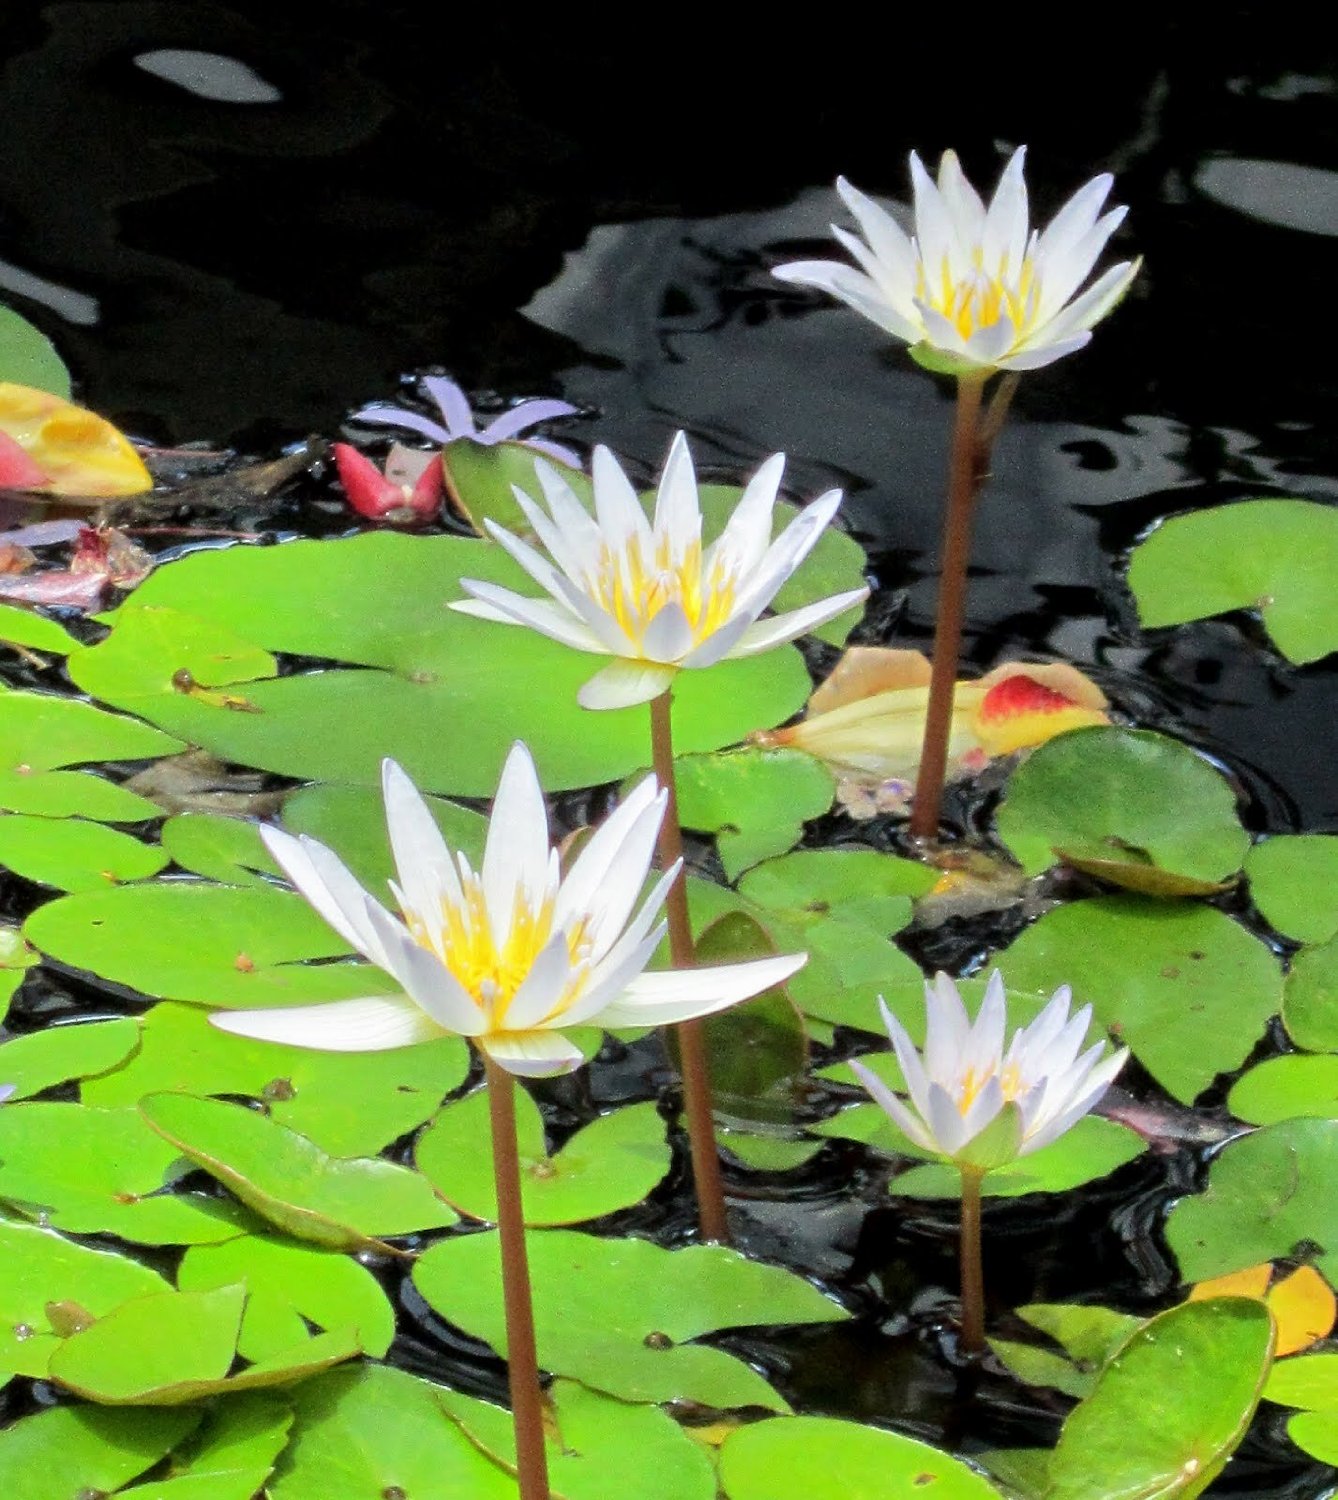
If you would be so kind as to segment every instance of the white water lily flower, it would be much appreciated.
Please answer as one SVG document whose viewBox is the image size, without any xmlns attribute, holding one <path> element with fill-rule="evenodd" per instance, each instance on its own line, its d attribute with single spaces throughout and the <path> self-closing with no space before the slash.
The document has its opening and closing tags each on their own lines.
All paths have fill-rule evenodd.
<svg viewBox="0 0 1338 1500">
<path fill-rule="evenodd" d="M 909 237 L 888 212 L 841 177 L 836 186 L 864 238 L 834 225 L 832 232 L 861 268 L 830 261 L 798 261 L 776 267 L 773 274 L 784 281 L 824 289 L 911 347 L 912 355 L 928 367 L 961 374 L 1038 369 L 1080 348 L 1091 339 L 1091 328 L 1117 304 L 1137 273 L 1141 261 L 1119 262 L 1079 294 L 1106 242 L 1126 215 L 1123 206 L 1100 214 L 1114 181 L 1108 173 L 1096 176 L 1067 201 L 1043 232 L 1030 230 L 1023 147 L 1008 161 L 988 208 L 966 178 L 954 151 L 943 153 L 936 185 L 915 153 L 909 157 L 914 191 L 914 235 Z"/>
<path fill-rule="evenodd" d="M 254 1038 L 332 1051 L 376 1051 L 452 1034 L 467 1037 L 510 1073 L 540 1077 L 570 1071 L 584 1059 L 561 1029 L 576 1026 L 654 1026 L 704 1016 L 783 982 L 805 964 L 806 954 L 679 971 L 643 972 L 665 929 L 657 919 L 679 865 L 667 870 L 635 912 L 665 811 L 666 795 L 652 778 L 645 778 L 591 836 L 564 879 L 549 839 L 544 798 L 529 750 L 518 741 L 506 758 L 479 871 L 474 871 L 465 855 L 448 849 L 426 804 L 402 769 L 389 759 L 383 763 L 384 801 L 398 879 L 390 885 L 402 917 L 398 921 L 364 891 L 334 853 L 315 840 L 264 827 L 264 843 L 298 890 L 348 944 L 399 982 L 405 992 L 302 1007 L 216 1013 L 209 1018 L 219 1029 Z"/>
<path fill-rule="evenodd" d="M 875 1100 L 907 1138 L 937 1156 L 977 1170 L 990 1169 L 1049 1145 L 1087 1113 L 1098 1101 L 1129 1055 L 1127 1047 L 1107 1056 L 1104 1039 L 1081 1052 L 1093 1012 L 1089 1004 L 1070 1018 L 1071 990 L 1062 985 L 1033 1023 L 1016 1031 L 1005 1053 L 1006 1001 L 1003 981 L 997 969 L 991 976 L 976 1020 L 972 1024 L 954 982 L 941 972 L 926 987 L 927 1039 L 922 1058 L 905 1030 L 880 999 L 883 1018 L 907 1084 L 909 1107 L 869 1069 L 857 1061 L 850 1064 Z"/>
<path fill-rule="evenodd" d="M 542 462 L 535 462 L 548 511 L 518 489 L 515 497 L 548 556 L 494 523 L 486 523 L 491 534 L 551 597 L 535 599 L 487 582 L 462 579 L 461 586 L 474 597 L 451 607 L 483 619 L 525 625 L 574 648 L 617 658 L 581 686 L 577 701 L 589 709 L 612 709 L 647 702 L 669 689 L 678 670 L 707 667 L 724 659 L 754 655 L 818 627 L 867 597 L 868 588 L 850 591 L 765 620 L 758 618 L 819 538 L 840 504 L 840 491 L 830 491 L 811 503 L 773 542 L 770 529 L 785 455 L 772 455 L 750 481 L 719 538 L 704 546 L 697 483 L 685 435 L 676 435 L 659 484 L 653 518 L 649 522 L 633 487 L 609 449 L 597 446 L 591 461 L 596 514 L 592 517 L 562 476 Z"/>
</svg>

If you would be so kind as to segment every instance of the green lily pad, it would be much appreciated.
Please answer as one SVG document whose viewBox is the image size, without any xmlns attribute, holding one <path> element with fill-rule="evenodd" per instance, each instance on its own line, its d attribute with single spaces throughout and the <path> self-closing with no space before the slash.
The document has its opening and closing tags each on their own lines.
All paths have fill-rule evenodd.
<svg viewBox="0 0 1338 1500">
<path fill-rule="evenodd" d="M 1146 1500 L 1147 1496 L 1192 1498 L 1201 1494 L 1219 1474 L 1250 1425 L 1271 1361 L 1275 1337 L 1271 1315 L 1261 1303 L 1251 1299 L 1224 1298 L 1180 1305 L 1156 1316 L 1136 1332 L 1104 1368 L 1092 1393 L 1068 1416 L 1049 1466 L 1048 1500 L 1091 1500 L 1097 1475 L 1103 1500 Z"/>
<path fill-rule="evenodd" d="M 47 392 L 68 401 L 72 394 L 70 373 L 52 343 L 45 334 L 11 308 L 0 306 L 0 380 Z"/>
<path fill-rule="evenodd" d="M 997 818 L 998 834 L 1030 876 L 1061 860 L 1139 890 L 1150 875 L 1188 880 L 1186 895 L 1212 889 L 1239 869 L 1250 842 L 1238 819 L 1233 790 L 1212 764 L 1179 742 L 1153 732 L 1101 726 L 1074 730 L 1039 746 L 1013 774 Z M 1173 884 L 1171 891 L 1153 890 L 1148 894 L 1180 894 Z"/>
<path fill-rule="evenodd" d="M 95 1319 L 134 1297 L 170 1290 L 169 1284 L 156 1271 L 124 1255 L 79 1244 L 43 1227 L 17 1222 L 0 1222 L 0 1254 L 6 1271 L 0 1281 L 0 1369 L 41 1379 L 46 1377 L 49 1358 L 69 1331 L 52 1324 L 61 1322 L 59 1309 L 78 1309 L 80 1314 Z"/>
<path fill-rule="evenodd" d="M 382 1500 L 399 1495 L 411 1500 L 456 1496 L 470 1500 L 516 1500 L 516 1481 L 490 1460 L 453 1422 L 444 1419 L 438 1396 L 441 1388 L 396 1369 L 366 1363 L 304 1383 L 292 1396 L 296 1418 L 292 1440 L 280 1458 L 268 1488 L 270 1500 Z"/>
<path fill-rule="evenodd" d="M 38 949 L 53 958 L 148 995 L 233 1008 L 291 1005 L 398 992 L 393 979 L 367 963 L 310 965 L 301 961 L 348 954 L 349 948 L 300 896 L 271 886 L 249 889 L 183 881 L 166 881 L 74 895 L 39 906 L 25 924 L 25 934 Z"/>
<path fill-rule="evenodd" d="M 709 755 L 680 757 L 675 764 L 680 819 L 684 827 L 713 833 L 726 875 L 731 881 L 762 860 L 787 852 L 801 839 L 804 821 L 820 816 L 830 808 L 834 792 L 833 775 L 815 758 L 795 751 L 746 749 Z"/>
<path fill-rule="evenodd" d="M 186 812 L 166 819 L 159 832 L 162 849 L 179 868 L 224 884 L 263 887 L 268 884 L 261 872 L 277 875 L 281 873 L 261 840 L 257 824 L 251 820 L 208 812 Z"/>
<path fill-rule="evenodd" d="M 535 469 L 536 457 L 556 470 L 589 506 L 592 494 L 591 482 L 583 472 L 516 441 L 482 444 L 467 438 L 446 443 L 441 451 L 445 482 L 452 507 L 483 539 L 489 537 L 484 524 L 489 519 L 516 534 L 531 537 L 528 521 L 514 497 L 513 486 L 531 496 L 540 497 L 543 493 Z"/>
<path fill-rule="evenodd" d="M 531 592 L 534 586 L 500 548 L 454 537 L 411 537 L 382 531 L 350 539 L 196 553 L 157 570 L 111 618 L 113 632 L 103 643 L 71 653 L 69 671 L 80 687 L 107 702 L 127 707 L 224 759 L 304 778 L 375 785 L 383 755 L 396 758 L 424 791 L 491 796 L 505 755 L 518 736 L 530 743 L 545 786 L 553 790 L 614 780 L 649 762 L 648 716 L 641 707 L 592 716 L 576 704 L 576 689 L 607 660 L 573 651 L 525 629 L 480 621 L 445 608 L 465 595 L 458 582 L 465 575 Z M 795 647 L 782 646 L 761 655 L 679 675 L 674 692 L 674 742 L 681 753 L 713 750 L 795 713 L 809 692 L 809 676 Z M 225 692 L 194 696 L 173 685 L 175 655 L 158 650 L 134 617 L 147 608 L 175 610 L 234 640 L 341 664 L 310 673 L 230 681 Z M 369 596 L 395 600 L 393 608 L 368 611 Z"/>
<path fill-rule="evenodd" d="M 68 653 L 78 642 L 64 627 L 31 609 L 7 603 L 0 603 L 0 643 L 10 643 L 37 651 L 62 656 Z"/>
<path fill-rule="evenodd" d="M 196 1008 L 167 1001 L 144 1014 L 140 1050 L 128 1064 L 83 1085 L 83 1102 L 109 1107 L 135 1103 L 152 1092 L 248 1095 L 263 1103 L 269 1115 L 336 1156 L 373 1156 L 433 1116 L 443 1096 L 462 1084 L 470 1066 L 467 1043 L 449 1035 L 411 1047 L 372 1053 L 334 1053 L 252 1040 L 219 1030 Z"/>
<path fill-rule="evenodd" d="M 16 1085 L 14 1098 L 26 1098 L 64 1082 L 103 1073 L 123 1062 L 139 1046 L 140 1024 L 130 1017 L 99 1022 L 61 1025 L 13 1038 L 0 1047 L 0 1079 Z"/>
<path fill-rule="evenodd" d="M 1332 506 L 1295 499 L 1255 499 L 1172 518 L 1133 550 L 1128 575 L 1144 627 L 1174 625 L 1239 609 L 1258 610 L 1277 648 L 1292 661 L 1301 664 L 1317 660 L 1338 647 L 1338 630 L 1332 609 L 1331 584 L 1338 571 L 1338 514 Z"/>
<path fill-rule="evenodd" d="M 1331 1283 L 1338 1279 L 1338 1203 L 1331 1188 L 1338 1170 L 1338 1120 L 1302 1118 L 1271 1124 L 1227 1144 L 1212 1162 L 1206 1191 L 1177 1201 L 1167 1218 L 1166 1235 L 1185 1282 L 1197 1282 L 1272 1260 L 1305 1255 Z"/>
<path fill-rule="evenodd" d="M 1253 900 L 1267 921 L 1280 933 L 1303 943 L 1326 943 L 1338 934 L 1338 838 L 1330 835 L 1306 834 L 1274 836 L 1253 847 L 1244 861 Z"/>
<path fill-rule="evenodd" d="M 913 1438 L 848 1421 L 817 1417 L 792 1417 L 755 1422 L 730 1434 L 721 1449 L 720 1477 L 727 1500 L 900 1500 L 927 1494 L 938 1500 L 988 1500 L 1001 1494 L 989 1481 L 958 1459 Z"/>
<path fill-rule="evenodd" d="M 1322 1462 L 1331 1465 L 1338 1465 L 1338 1411 L 1327 1411 L 1320 1412 L 1301 1412 L 1292 1417 L 1287 1424 L 1287 1435 L 1297 1446 Z"/>
<path fill-rule="evenodd" d="M 1304 949 L 1293 957 L 1285 982 L 1281 1014 L 1288 1033 L 1298 1046 L 1316 1051 L 1338 1050 L 1338 937 L 1316 947 Z"/>
<path fill-rule="evenodd" d="M 186 747 L 178 740 L 138 720 L 115 714 L 76 699 L 33 692 L 16 691 L 0 696 L 0 772 L 26 775 L 92 762 L 151 758 L 180 751 Z"/>
<path fill-rule="evenodd" d="M 0 1021 L 6 1015 L 9 1003 L 23 981 L 27 971 L 40 961 L 40 957 L 24 940 L 18 928 L 0 922 Z"/>
<path fill-rule="evenodd" d="M 1281 1003 L 1282 976 L 1276 959 L 1268 947 L 1216 909 L 1124 895 L 1074 902 L 1046 913 L 1013 943 L 1001 960 L 1010 987 L 1048 994 L 1061 982 L 1072 984 L 1076 1004 L 1092 1003 L 1096 1021 L 1132 1048 L 1139 1060 L 1172 1095 L 1188 1104 L 1220 1073 L 1239 1068 Z"/>
<path fill-rule="evenodd" d="M 64 1340 L 51 1355 L 49 1377 L 74 1392 L 105 1405 L 172 1406 L 223 1393 L 291 1383 L 323 1371 L 362 1352 L 350 1329 L 300 1339 L 296 1346 L 231 1375 L 247 1292 L 242 1284 L 205 1292 L 163 1292 L 132 1299 Z"/>
<path fill-rule="evenodd" d="M 1055 1341 L 1059 1348 L 990 1337 L 990 1347 L 1016 1377 L 1028 1385 L 1054 1388 L 1078 1399 L 1089 1395 L 1106 1363 L 1124 1345 L 1143 1320 L 1099 1306 L 1060 1304 L 1034 1304 L 1016 1309 L 1019 1316 Z"/>
<path fill-rule="evenodd" d="M 162 851 L 127 834 L 89 821 L 32 816 L 0 813 L 0 865 L 35 882 L 68 891 L 99 891 L 119 882 L 143 880 L 161 870 L 167 861 Z"/>
<path fill-rule="evenodd" d="M 1338 1353 L 1322 1352 L 1294 1356 L 1275 1363 L 1264 1388 L 1264 1398 L 1280 1405 L 1303 1408 L 1287 1423 L 1288 1436 L 1304 1451 L 1328 1465 L 1338 1462 Z"/>
<path fill-rule="evenodd" d="M 1328 1054 L 1315 1056 L 1292 1055 L 1267 1059 L 1253 1067 L 1236 1082 L 1228 1097 L 1228 1107 L 1236 1117 L 1257 1125 L 1271 1124 L 1295 1117 L 1338 1119 L 1338 1055 Z"/>
<path fill-rule="evenodd" d="M 745 1363 L 720 1349 L 688 1342 L 717 1329 L 760 1323 L 825 1323 L 846 1319 L 846 1311 L 791 1272 L 750 1261 L 723 1246 L 697 1245 L 670 1251 L 640 1239 L 607 1240 L 564 1230 L 545 1230 L 527 1235 L 539 1364 L 544 1368 L 629 1401 L 656 1402 L 685 1399 L 722 1407 L 758 1405 L 784 1411 L 785 1401 Z M 427 1301 L 449 1320 L 505 1355 L 506 1337 L 496 1234 L 451 1237 L 430 1247 L 416 1262 L 412 1278 Z"/>
<path fill-rule="evenodd" d="M 177 1151 L 153 1133 L 134 1110 L 95 1109 L 72 1103 L 25 1102 L 0 1109 L 0 1198 L 28 1217 L 46 1216 L 44 1222 L 73 1233 L 111 1233 L 131 1242 L 152 1245 L 208 1243 L 251 1229 L 256 1221 L 237 1205 L 198 1193 L 167 1192 L 184 1168 Z"/>
<path fill-rule="evenodd" d="M 157 805 L 117 784 L 89 772 L 65 770 L 28 772 L 8 771 L 0 774 L 0 809 L 45 818 L 81 817 L 104 822 L 135 822 L 160 817 L 161 810 Z"/>
<path fill-rule="evenodd" d="M 69 1500 L 73 1497 L 110 1495 L 154 1466 L 201 1422 L 198 1410 L 114 1409 L 76 1405 L 55 1406 L 23 1418 L 0 1431 L 0 1492 L 27 1500 Z"/>
<path fill-rule="evenodd" d="M 290 1407 L 266 1392 L 255 1392 L 228 1396 L 209 1408 L 199 1428 L 171 1454 L 169 1473 L 164 1477 L 118 1492 L 122 1500 L 250 1500 L 262 1489 L 286 1443 L 293 1418 Z"/>
<path fill-rule="evenodd" d="M 571 1381 L 556 1380 L 548 1390 L 547 1462 L 552 1489 L 566 1500 L 667 1500 L 714 1500 L 716 1489 L 714 1469 L 704 1450 L 669 1415 L 656 1406 L 628 1404 Z M 516 1447 L 511 1411 L 453 1391 L 441 1390 L 437 1396 L 444 1410 L 483 1451 L 508 1470 L 515 1471 Z"/>
<path fill-rule="evenodd" d="M 239 1283 L 247 1285 L 249 1295 L 237 1343 L 238 1352 L 249 1360 L 262 1360 L 297 1345 L 308 1333 L 308 1323 L 324 1330 L 354 1329 L 361 1350 L 378 1358 L 386 1352 L 395 1334 L 394 1310 L 376 1277 L 353 1257 L 267 1235 L 248 1235 L 213 1245 L 193 1247 L 184 1255 L 178 1273 L 178 1286 L 181 1291 L 204 1292 Z"/>
<path fill-rule="evenodd" d="M 455 1220 L 419 1174 L 379 1158 L 333 1158 L 302 1135 L 253 1110 L 217 1100 L 163 1092 L 141 1099 L 139 1109 L 147 1122 L 186 1157 L 222 1182 L 249 1208 L 294 1237 L 339 1250 L 380 1246 L 380 1239 L 448 1225 Z"/>
<path fill-rule="evenodd" d="M 556 1154 L 547 1153 L 541 1114 L 524 1088 L 515 1091 L 524 1221 L 533 1226 L 565 1225 L 596 1218 L 640 1202 L 669 1171 L 671 1155 L 662 1119 L 654 1102 L 625 1106 L 595 1119 L 566 1141 Z M 497 1222 L 487 1090 L 483 1088 L 444 1108 L 415 1144 L 415 1164 L 456 1210 L 473 1218 Z"/>
</svg>

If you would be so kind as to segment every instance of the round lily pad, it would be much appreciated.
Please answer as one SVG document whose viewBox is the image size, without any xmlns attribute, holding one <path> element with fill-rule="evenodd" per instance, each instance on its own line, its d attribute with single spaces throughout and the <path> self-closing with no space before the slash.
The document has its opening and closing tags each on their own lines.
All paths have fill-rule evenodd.
<svg viewBox="0 0 1338 1500">
<path fill-rule="evenodd" d="M 1295 1117 L 1338 1119 L 1338 1055 L 1328 1054 L 1315 1056 L 1292 1055 L 1267 1059 L 1250 1069 L 1234 1085 L 1228 1098 L 1228 1106 L 1234 1115 L 1253 1124 L 1271 1124 Z"/>
<path fill-rule="evenodd" d="M 1314 947 L 1306 949 L 1295 955 L 1286 978 L 1282 1008 L 1283 1020 L 1289 1035 L 1301 1047 L 1317 1051 L 1338 1050 L 1338 937 Z"/>
<path fill-rule="evenodd" d="M 168 860 L 160 848 L 144 843 L 126 833 L 76 818 L 37 817 L 20 814 L 0 814 L 0 865 L 35 882 L 68 891 L 101 891 L 120 882 L 143 880 L 161 870 Z"/>
<path fill-rule="evenodd" d="M 1017 1315 L 1057 1343 L 1061 1349 L 995 1338 L 989 1340 L 991 1349 L 1020 1380 L 1029 1385 L 1052 1387 L 1078 1399 L 1087 1396 L 1095 1386 L 1100 1371 L 1140 1325 L 1141 1319 L 1099 1306 L 1060 1304 L 1034 1304 L 1016 1309 Z"/>
<path fill-rule="evenodd" d="M 57 1026 L 15 1037 L 0 1047 L 0 1079 L 15 1085 L 14 1098 L 25 1098 L 65 1082 L 102 1073 L 122 1063 L 139 1045 L 140 1027 L 135 1019 L 124 1018 L 105 1021 Z"/>
<path fill-rule="evenodd" d="M 1277 931 L 1298 941 L 1313 944 L 1326 943 L 1338 934 L 1338 837 L 1330 835 L 1306 834 L 1271 837 L 1251 849 L 1245 862 L 1251 893 L 1261 913 Z"/>
<path fill-rule="evenodd" d="M 117 1492 L 122 1500 L 249 1500 L 262 1490 L 286 1441 L 294 1417 L 284 1401 L 263 1391 L 237 1393 L 230 1390 L 227 1400 L 209 1406 L 199 1427 L 171 1455 L 170 1477 Z"/>
<path fill-rule="evenodd" d="M 27 1500 L 66 1500 L 79 1495 L 109 1495 L 151 1468 L 198 1425 L 201 1414 L 195 1410 L 113 1409 L 65 1404 L 37 1412 L 0 1430 L 0 1492 Z"/>
</svg>

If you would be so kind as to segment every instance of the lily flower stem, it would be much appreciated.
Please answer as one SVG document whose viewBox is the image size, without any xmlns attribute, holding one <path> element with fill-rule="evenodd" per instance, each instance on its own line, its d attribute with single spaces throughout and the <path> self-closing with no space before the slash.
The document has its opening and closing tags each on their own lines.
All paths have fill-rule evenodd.
<svg viewBox="0 0 1338 1500">
<path fill-rule="evenodd" d="M 959 666 L 974 504 L 982 478 L 980 422 L 984 378 L 959 376 L 950 464 L 949 483 L 926 722 L 909 829 L 912 836 L 931 840 L 938 833 L 941 799 L 945 780 L 954 691 Z"/>
<path fill-rule="evenodd" d="M 702 1021 L 690 1019 L 677 1025 L 690 1151 L 701 1233 L 704 1240 L 729 1244 L 729 1236 Z M 667 794 L 667 805 L 659 836 L 658 850 L 661 866 L 666 869 L 682 857 L 682 838 L 677 805 L 671 720 L 671 690 L 650 701 L 653 768 L 658 782 Z M 665 901 L 671 960 L 676 969 L 695 967 L 697 957 L 689 919 L 685 870 L 681 870 Z"/>
<path fill-rule="evenodd" d="M 984 1295 L 982 1261 L 981 1215 L 983 1171 L 963 1166 L 961 1170 L 962 1201 L 961 1216 L 961 1317 L 960 1350 L 971 1357 L 981 1354 L 985 1349 L 984 1326 Z"/>
<path fill-rule="evenodd" d="M 513 1077 L 483 1053 L 489 1105 L 506 1323 L 508 1376 L 517 1453 L 517 1476 L 521 1500 L 550 1500 L 543 1422 L 543 1400 L 540 1388 L 531 1291 L 524 1233 Z"/>
</svg>

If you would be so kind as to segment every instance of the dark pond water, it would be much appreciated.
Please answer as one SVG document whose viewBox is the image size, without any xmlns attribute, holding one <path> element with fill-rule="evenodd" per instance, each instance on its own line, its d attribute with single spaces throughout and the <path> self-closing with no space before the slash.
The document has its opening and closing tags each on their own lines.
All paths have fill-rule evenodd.
<svg viewBox="0 0 1338 1500">
<path fill-rule="evenodd" d="M 1121 552 L 1163 514 L 1252 495 L 1338 495 L 1338 302 L 1331 293 L 1338 218 L 1338 67 L 1328 25 L 1279 27 L 1267 7 L 1220 7 L 1213 28 L 1127 12 L 1086 56 L 1066 33 L 1062 67 L 985 32 L 945 44 L 889 23 L 881 35 L 753 35 L 737 43 L 663 28 L 647 46 L 643 19 L 612 30 L 567 14 L 532 27 L 413 4 L 325 3 L 314 22 L 298 7 L 102 2 L 7 5 L 0 14 L 0 295 L 52 334 L 91 405 L 159 444 L 202 440 L 268 456 L 310 432 L 333 434 L 351 407 L 393 394 L 404 371 L 439 364 L 476 392 L 564 395 L 589 413 L 569 426 L 652 470 L 681 426 L 704 461 L 738 471 L 783 448 L 797 494 L 845 486 L 851 523 L 872 545 L 887 640 L 927 641 L 950 394 L 852 314 L 769 279 L 769 265 L 826 248 L 838 171 L 879 195 L 904 192 L 906 151 L 955 145 L 978 180 L 1026 141 L 1033 198 L 1042 216 L 1097 170 L 1111 169 L 1130 215 L 1116 248 L 1147 256 L 1134 293 L 1083 353 L 1023 380 L 980 513 L 966 651 L 977 668 L 1023 653 L 1063 656 L 1094 672 L 1121 708 L 1210 750 L 1239 777 L 1252 827 L 1274 831 L 1338 828 L 1338 759 L 1329 752 L 1335 669 L 1289 667 L 1243 617 L 1140 636 L 1118 569 Z M 1048 1442 L 1056 1426 L 1000 1380 L 963 1416 L 953 1373 L 934 1353 L 937 1307 L 955 1279 L 950 1212 L 877 1210 L 883 1185 L 864 1155 L 829 1147 L 804 1174 L 747 1206 L 748 1247 L 830 1276 L 870 1312 L 851 1332 L 738 1345 L 803 1407 L 896 1422 L 939 1441 Z M 1060 1209 L 999 1208 L 989 1228 L 999 1304 L 1098 1294 L 1152 1306 L 1173 1277 L 1156 1250 L 1155 1212 L 1196 1170 L 1188 1156 L 1138 1164 Z M 1329 1481 L 1259 1434 L 1222 1488 L 1317 1496 Z M 406 1361 L 439 1370 L 442 1332 L 427 1316 L 403 1344 Z M 682 1194 L 671 1189 L 646 1210 L 645 1226 L 672 1233 Z M 638 1092 L 656 1078 L 634 1060 L 599 1086 Z M 574 1121 L 599 1102 L 563 1094 L 547 1091 Z"/>
</svg>

